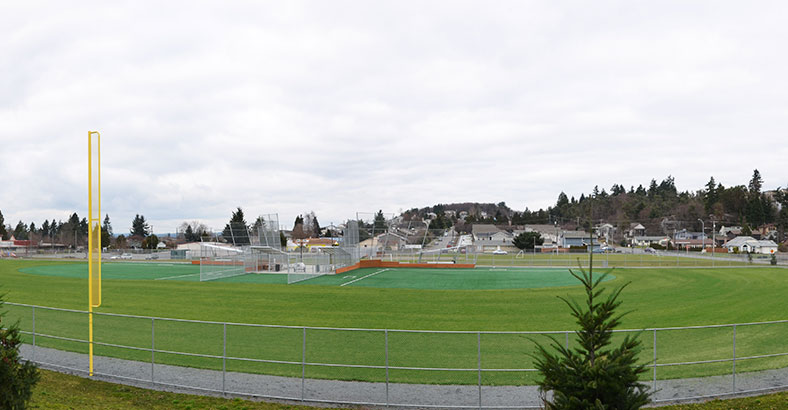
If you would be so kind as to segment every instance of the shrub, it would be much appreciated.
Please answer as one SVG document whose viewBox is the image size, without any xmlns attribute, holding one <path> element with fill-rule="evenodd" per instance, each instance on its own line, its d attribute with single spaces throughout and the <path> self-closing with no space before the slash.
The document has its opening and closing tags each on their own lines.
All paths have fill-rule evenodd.
<svg viewBox="0 0 788 410">
<path fill-rule="evenodd" d="M 11 324 L 7 326 L 3 323 L 3 313 L 0 311 L 0 409 L 24 409 L 32 394 L 32 389 L 38 381 L 40 376 L 36 366 L 27 361 L 23 362 L 19 355 L 19 348 L 21 341 L 18 323 Z M 2 309 L 2 298 L 0 294 L 0 309 Z"/>
<path fill-rule="evenodd" d="M 548 391 L 554 392 L 552 402 L 544 399 L 546 408 L 551 409 L 636 409 L 649 403 L 650 397 L 647 386 L 638 382 L 639 375 L 647 371 L 645 365 L 635 363 L 642 344 L 638 340 L 627 335 L 619 347 L 610 349 L 612 330 L 618 326 L 623 315 L 615 315 L 614 311 L 621 305 L 618 297 L 626 285 L 616 289 L 605 299 L 601 298 L 605 290 L 598 287 L 608 274 L 593 279 L 593 267 L 587 272 L 580 267 L 581 275 L 569 270 L 584 285 L 586 293 L 586 305 L 582 306 L 576 302 L 561 298 L 568 305 L 580 328 L 576 333 L 579 348 L 569 349 L 554 339 L 550 347 L 558 353 L 554 354 L 537 342 L 536 367 L 544 378 L 539 383 L 539 388 L 544 398 Z"/>
</svg>

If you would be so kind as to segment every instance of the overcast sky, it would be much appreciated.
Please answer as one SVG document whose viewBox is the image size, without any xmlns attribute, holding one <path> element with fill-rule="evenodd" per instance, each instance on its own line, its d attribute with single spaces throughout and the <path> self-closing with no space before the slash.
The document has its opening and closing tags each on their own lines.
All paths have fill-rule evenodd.
<svg viewBox="0 0 788 410">
<path fill-rule="evenodd" d="M 632 2 L 421 1 L 49 2 L 0 0 L 0 208 L 8 224 L 87 214 L 87 130 L 102 132 L 102 212 L 109 214 L 116 233 L 127 233 L 136 212 L 151 220 L 157 233 L 172 232 L 183 221 L 198 220 L 220 230 L 235 207 L 242 206 L 250 222 L 258 214 L 277 213 L 288 228 L 297 214 L 314 210 L 321 224 L 338 223 L 360 211 L 396 211 L 439 203 L 504 201 L 513 209 L 548 207 L 562 190 L 572 197 L 617 183 L 627 187 L 674 175 L 679 190 L 698 190 L 712 175 L 725 185 L 746 184 L 756 167 L 762 172 L 765 189 L 788 185 L 788 57 L 786 53 L 788 2 Z"/>
</svg>

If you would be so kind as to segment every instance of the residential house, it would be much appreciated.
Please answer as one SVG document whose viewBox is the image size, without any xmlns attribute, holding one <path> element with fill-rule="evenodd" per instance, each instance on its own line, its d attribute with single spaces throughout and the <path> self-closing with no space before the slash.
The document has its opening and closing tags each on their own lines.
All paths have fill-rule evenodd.
<svg viewBox="0 0 788 410">
<path fill-rule="evenodd" d="M 673 239 L 672 242 L 674 246 L 678 249 L 709 249 L 713 247 L 713 242 L 709 239 Z"/>
<path fill-rule="evenodd" d="M 728 252 L 754 253 L 769 254 L 776 253 L 778 246 L 773 240 L 759 240 L 749 236 L 739 236 L 729 241 L 724 245 L 728 250 Z"/>
<path fill-rule="evenodd" d="M 598 237 L 604 237 L 606 242 L 610 242 L 610 240 L 616 232 L 616 227 L 611 224 L 607 223 L 602 224 L 595 227 L 595 232 Z"/>
<path fill-rule="evenodd" d="M 558 238 L 560 235 L 560 228 L 555 225 L 545 224 L 532 224 L 524 226 L 524 232 L 538 232 L 544 240 L 543 247 L 555 247 L 558 242 Z"/>
<path fill-rule="evenodd" d="M 474 224 L 472 227 L 472 233 L 473 239 L 478 251 L 484 252 L 486 250 L 494 250 L 500 247 L 513 247 L 513 235 L 506 231 L 502 230 L 491 224 Z"/>
<path fill-rule="evenodd" d="M 590 244 L 592 248 L 598 248 L 599 244 L 596 238 L 592 238 L 588 232 L 580 231 L 562 231 L 559 238 L 559 243 L 561 248 L 582 247 L 588 247 Z"/>
<path fill-rule="evenodd" d="M 733 226 L 725 227 L 727 226 L 722 226 L 719 231 L 719 236 L 726 239 L 724 240 L 730 240 L 738 236 L 742 235 L 742 226 Z"/>
<path fill-rule="evenodd" d="M 630 226 L 628 230 L 625 234 L 627 238 L 633 238 L 636 236 L 645 236 L 646 234 L 646 229 L 642 224 L 638 223 L 630 223 Z"/>
<path fill-rule="evenodd" d="M 746 242 L 740 247 L 741 252 L 763 254 L 775 254 L 778 250 L 778 244 L 771 240 L 755 240 Z"/>
<path fill-rule="evenodd" d="M 695 239 L 706 239 L 707 237 L 705 233 L 701 232 L 693 232 L 686 229 L 681 229 L 683 230 L 676 231 L 674 235 L 674 239 L 678 240 Z"/>
</svg>

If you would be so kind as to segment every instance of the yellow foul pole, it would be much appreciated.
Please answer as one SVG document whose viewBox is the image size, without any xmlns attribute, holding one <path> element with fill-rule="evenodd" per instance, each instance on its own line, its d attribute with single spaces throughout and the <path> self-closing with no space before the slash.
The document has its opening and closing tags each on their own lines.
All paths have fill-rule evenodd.
<svg viewBox="0 0 788 410">
<path fill-rule="evenodd" d="M 100 134 L 96 131 L 88 131 L 89 147 L 89 224 L 88 247 L 88 261 L 89 325 L 89 374 L 93 377 L 93 308 L 101 306 L 101 228 L 100 183 Z"/>
</svg>

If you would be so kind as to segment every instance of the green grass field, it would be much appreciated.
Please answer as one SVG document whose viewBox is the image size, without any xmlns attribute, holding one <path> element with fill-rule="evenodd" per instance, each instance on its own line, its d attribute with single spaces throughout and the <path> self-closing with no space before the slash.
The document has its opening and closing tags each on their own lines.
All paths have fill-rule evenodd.
<svg viewBox="0 0 788 410">
<path fill-rule="evenodd" d="M 249 275 L 222 281 L 199 283 L 198 266 L 161 263 L 106 263 L 104 267 L 103 303 L 100 312 L 224 322 L 321 327 L 458 331 L 561 331 L 575 328 L 567 308 L 556 296 L 581 297 L 582 291 L 564 270 L 481 269 L 471 270 L 360 270 L 286 286 L 286 275 Z M 632 282 L 622 296 L 625 310 L 632 311 L 624 320 L 623 327 L 632 329 L 765 321 L 787 319 L 788 268 L 745 268 L 693 269 L 658 268 L 648 269 L 614 269 L 608 287 Z M 6 301 L 86 311 L 87 285 L 84 263 L 1 260 L 0 280 Z M 288 361 L 299 364 L 275 364 L 228 360 L 227 370 L 301 376 L 303 328 L 254 327 L 229 325 L 227 329 L 227 356 Z M 477 334 L 473 334 L 388 332 L 390 366 L 476 368 Z M 307 329 L 306 362 L 377 365 L 385 364 L 385 335 L 383 331 L 356 332 L 344 330 Z M 658 331 L 658 363 L 722 359 L 731 357 L 732 328 Z M 214 355 L 222 355 L 222 325 L 155 320 L 156 349 Z M 482 365 L 488 369 L 532 368 L 533 341 L 546 341 L 546 336 L 501 333 L 481 335 Z M 151 344 L 151 319 L 95 316 L 96 341 L 148 348 Z M 737 327 L 737 357 L 784 352 L 788 323 Z M 87 317 L 83 314 L 36 309 L 36 332 L 87 340 Z M 476 383 L 476 372 L 392 370 L 389 377 L 392 382 Z M 385 370 L 306 366 L 306 377 L 385 381 Z M 730 362 L 659 368 L 658 378 L 687 377 L 728 373 L 732 364 Z M 484 371 L 484 384 L 533 384 L 536 373 Z M 188 357 L 156 352 L 156 362 L 221 369 L 221 359 Z M 788 366 L 788 356 L 736 362 L 738 372 Z M 97 345 L 96 354 L 150 361 L 150 353 Z M 4 309 L 27 331 L 32 327 L 31 308 L 6 305 Z M 37 337 L 37 345 L 86 352 L 85 344 Z M 643 361 L 651 361 L 652 332 L 639 334 L 644 342 Z"/>
<path fill-rule="evenodd" d="M 693 252 L 685 255 L 611 253 L 594 254 L 594 267 L 678 267 L 747 266 L 747 262 L 743 260 L 741 255 L 715 254 L 715 255 Z M 456 254 L 448 253 L 423 256 L 423 261 L 450 261 L 455 260 L 459 263 L 475 261 L 477 265 L 503 267 L 509 266 L 538 267 L 578 266 L 578 263 L 587 266 L 588 262 L 588 254 L 582 253 L 526 253 L 521 254 L 511 253 L 504 255 L 495 255 L 488 253 L 474 255 Z M 414 262 L 418 261 L 418 254 L 393 258 L 405 262 Z M 764 262 L 768 260 L 768 255 L 755 256 L 756 261 Z"/>
</svg>

